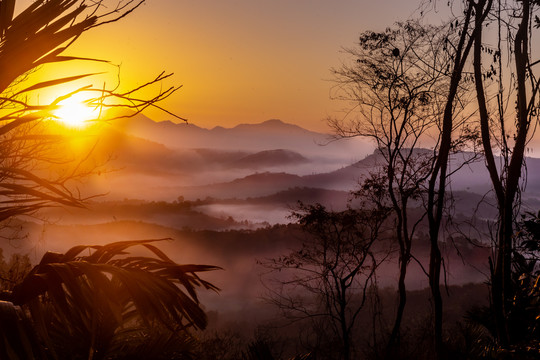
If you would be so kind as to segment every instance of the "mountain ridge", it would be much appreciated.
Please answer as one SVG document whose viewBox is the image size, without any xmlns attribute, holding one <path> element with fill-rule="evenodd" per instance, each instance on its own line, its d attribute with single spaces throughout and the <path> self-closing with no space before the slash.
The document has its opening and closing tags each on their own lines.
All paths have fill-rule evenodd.
<svg viewBox="0 0 540 360">
<path fill-rule="evenodd" d="M 169 120 L 156 122 L 142 114 L 138 114 L 131 118 L 123 118 L 111 123 L 112 127 L 127 134 L 161 143 L 172 149 L 201 148 L 210 148 L 223 150 L 246 151 L 260 151 L 276 149 L 283 149 L 297 152 L 303 155 L 307 152 L 321 158 L 339 155 L 343 158 L 350 154 L 356 154 L 353 156 L 362 156 L 373 151 L 373 146 L 368 141 L 360 139 L 352 139 L 348 141 L 333 142 L 330 135 L 309 130 L 294 124 L 284 122 L 278 119 L 272 119 L 257 123 L 244 123 L 228 128 L 219 125 L 210 129 L 200 127 L 192 123 L 175 123 Z"/>
</svg>

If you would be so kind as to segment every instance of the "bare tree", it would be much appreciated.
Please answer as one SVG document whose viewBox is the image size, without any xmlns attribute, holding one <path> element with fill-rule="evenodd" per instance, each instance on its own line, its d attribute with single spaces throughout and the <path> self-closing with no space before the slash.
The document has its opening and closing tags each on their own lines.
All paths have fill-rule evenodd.
<svg viewBox="0 0 540 360">
<path fill-rule="evenodd" d="M 453 50 L 449 44 L 455 40 L 455 33 L 444 27 L 423 26 L 417 22 L 409 21 L 381 33 L 367 32 L 361 35 L 358 48 L 347 51 L 357 62 L 353 65 L 346 65 L 334 72 L 337 77 L 337 98 L 350 101 L 355 111 L 350 113 L 358 116 L 341 120 L 331 119 L 330 124 L 338 137 L 365 136 L 374 139 L 383 161 L 380 165 L 384 173 L 382 178 L 395 216 L 395 234 L 399 247 L 399 278 L 398 282 L 399 300 L 394 324 L 388 343 L 388 356 L 392 356 L 399 339 L 400 328 L 406 303 L 406 290 L 405 283 L 408 265 L 413 258 L 412 243 L 416 230 L 425 215 L 414 218 L 409 215 L 411 206 L 421 207 L 425 199 L 425 190 L 437 160 L 437 151 L 440 141 L 440 131 L 447 91 Z M 432 147 L 435 151 L 428 151 L 426 147 Z"/>
<path fill-rule="evenodd" d="M 379 231 L 388 213 L 387 209 L 351 209 L 341 212 L 329 212 L 321 204 L 308 206 L 302 205 L 299 211 L 293 213 L 292 217 L 301 225 L 306 234 L 306 240 L 300 248 L 286 255 L 264 262 L 264 266 L 272 271 L 274 286 L 270 286 L 270 301 L 278 307 L 288 319 L 295 321 L 307 319 L 314 322 L 319 322 L 318 328 L 329 328 L 332 335 L 339 339 L 340 359 L 354 359 L 353 336 L 359 315 L 366 301 L 368 290 L 376 270 L 382 259 L 378 257 L 373 245 L 379 237 Z"/>
</svg>

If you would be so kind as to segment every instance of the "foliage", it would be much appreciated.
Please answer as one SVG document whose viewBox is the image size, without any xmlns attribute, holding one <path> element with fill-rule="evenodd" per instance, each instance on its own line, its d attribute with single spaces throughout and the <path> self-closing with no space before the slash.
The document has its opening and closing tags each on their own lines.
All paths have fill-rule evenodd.
<svg viewBox="0 0 540 360">
<path fill-rule="evenodd" d="M 193 341 L 189 329 L 202 329 L 206 327 L 207 320 L 196 293 L 197 288 L 217 290 L 215 286 L 199 277 L 199 273 L 219 269 L 215 266 L 201 265 L 178 265 L 152 244 L 157 240 L 119 242 L 101 246 L 75 246 L 64 254 L 46 253 L 39 264 L 6 297 L 15 307 L 19 306 L 24 310 L 18 314 L 31 323 L 38 341 L 30 343 L 41 345 L 37 350 L 27 351 L 48 358 L 58 359 L 69 358 L 86 358 L 103 359 L 132 358 L 135 353 L 140 359 L 154 351 L 161 356 L 172 356 L 176 352 L 183 357 L 191 351 Z M 134 246 L 141 246 L 152 252 L 153 256 L 129 255 L 126 250 Z M 14 312 L 13 307 L 4 302 L 4 310 Z M 150 358 L 158 358 L 156 354 Z"/>
<path fill-rule="evenodd" d="M 532 359 L 537 358 L 540 353 L 540 261 L 538 255 L 538 245 L 540 241 L 540 233 L 538 225 L 540 224 L 540 214 L 526 213 L 517 225 L 519 230 L 514 237 L 512 277 L 514 296 L 510 305 L 506 321 L 508 330 L 510 345 L 503 344 L 499 341 L 493 303 L 485 307 L 475 307 L 469 311 L 466 317 L 471 325 L 480 325 L 488 332 L 489 336 L 479 336 L 477 342 L 481 348 L 476 352 L 485 358 Z"/>
<path fill-rule="evenodd" d="M 8 261 L 4 258 L 3 249 L 0 249 L 0 292 L 10 292 L 16 284 L 19 284 L 30 271 L 32 267 L 30 259 L 28 255 L 23 255 L 16 253 L 11 255 Z"/>
<path fill-rule="evenodd" d="M 538 252 L 540 241 L 540 233 L 539 229 L 540 219 L 540 213 L 536 214 L 528 213 L 522 219 L 518 226 L 521 230 L 516 235 L 514 242 L 512 277 L 514 288 L 514 295 L 508 316 L 508 324 L 511 344 L 515 344 L 526 345 L 540 354 L 540 258 Z"/>
</svg>

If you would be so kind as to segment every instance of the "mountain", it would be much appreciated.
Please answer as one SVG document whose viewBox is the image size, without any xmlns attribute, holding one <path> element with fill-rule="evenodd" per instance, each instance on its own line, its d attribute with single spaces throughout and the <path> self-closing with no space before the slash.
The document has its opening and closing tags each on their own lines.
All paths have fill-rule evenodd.
<svg viewBox="0 0 540 360">
<path fill-rule="evenodd" d="M 297 141 L 299 137 L 304 139 L 308 138 L 310 142 L 317 140 L 324 144 L 327 140 L 325 135 L 309 131 L 295 125 L 283 123 L 279 120 L 270 120 L 257 124 L 241 124 L 231 128 L 226 128 L 219 126 L 212 129 L 206 129 L 190 123 L 174 123 L 170 121 L 155 122 L 141 114 L 119 121 L 115 125 L 127 133 L 161 143 L 171 148 L 215 148 L 236 150 L 269 148 L 288 148 L 282 144 L 289 144 L 293 141 Z"/>
<path fill-rule="evenodd" d="M 333 171 L 300 176 L 282 172 L 273 172 L 257 173 L 237 178 L 231 181 L 212 183 L 211 184 L 177 188 L 179 192 L 187 198 L 191 199 L 209 197 L 224 199 L 235 197 L 244 199 L 248 197 L 261 197 L 288 190 L 295 187 L 304 188 L 315 188 L 338 191 L 350 191 L 355 189 L 359 183 L 377 169 L 384 167 L 384 160 L 381 154 L 376 151 L 374 153 L 355 163 Z M 479 200 L 491 191 L 491 185 L 487 171 L 483 162 L 475 158 L 473 153 L 459 153 L 452 156 L 449 167 L 450 171 L 454 172 L 450 179 L 449 185 L 453 191 L 460 194 L 477 194 L 473 197 Z M 540 202 L 540 159 L 528 158 L 528 185 L 523 195 L 523 199 L 532 206 Z M 463 197 L 460 201 L 470 203 L 471 197 Z"/>
<path fill-rule="evenodd" d="M 358 138 L 341 141 L 332 141 L 331 135 L 314 132 L 304 129 L 296 125 L 285 123 L 276 119 L 268 120 L 258 124 L 241 124 L 231 128 L 217 127 L 206 129 L 190 123 L 174 123 L 170 121 L 155 122 L 140 113 L 133 117 L 116 120 L 111 125 L 118 130 L 130 135 L 163 144 L 170 149 L 196 149 L 201 148 L 219 150 L 257 152 L 278 149 L 288 150 L 299 153 L 308 158 L 317 158 L 337 162 L 342 165 L 347 165 L 373 151 L 373 146 L 367 141 Z"/>
<path fill-rule="evenodd" d="M 255 152 L 250 151 L 228 150 L 209 148 L 170 148 L 163 144 L 155 141 L 129 134 L 115 127 L 108 127 L 92 140 L 89 141 L 88 149 L 94 147 L 90 153 L 97 163 L 106 163 L 108 167 L 121 170 L 122 174 L 137 174 L 154 177 L 165 176 L 173 176 L 181 174 L 193 176 L 204 173 L 207 180 L 214 177 L 206 172 L 226 172 L 232 169 L 243 169 L 243 175 L 249 175 L 250 171 L 276 169 L 298 166 L 310 166 L 311 160 L 297 152 L 283 149 L 274 149 Z M 235 175 L 228 176 L 231 180 L 240 174 L 236 171 Z M 219 176 L 213 179 L 216 181 Z"/>
<path fill-rule="evenodd" d="M 384 160 L 378 151 L 372 151 L 366 156 L 362 152 L 367 146 L 365 142 L 335 141 L 324 146 L 318 145 L 323 141 L 328 141 L 328 136 L 277 120 L 270 120 L 257 124 L 243 124 L 230 128 L 219 127 L 205 129 L 192 124 L 153 121 L 140 114 L 132 118 L 118 120 L 112 124 L 103 140 L 107 145 L 105 153 L 113 154 L 112 167 L 120 170 L 108 176 L 109 188 L 98 192 L 111 194 L 108 199 L 134 198 L 152 200 L 171 201 L 182 195 L 187 200 L 212 198 L 219 199 L 241 199 L 266 197 L 295 188 L 305 188 L 347 192 L 355 189 L 362 180 L 384 165 Z M 485 196 L 491 189 L 489 177 L 481 158 L 476 159 L 472 153 L 453 154 L 448 168 L 454 173 L 449 184 L 453 191 Z M 528 186 L 522 198 L 532 207 L 540 204 L 540 159 L 528 158 L 527 163 Z M 466 197 L 459 202 L 470 203 Z M 431 150 L 417 150 L 427 152 Z"/>
<path fill-rule="evenodd" d="M 383 166 L 384 160 L 376 150 L 375 152 L 367 156 L 363 159 L 352 164 L 330 172 L 304 176 L 304 185 L 308 187 L 324 188 L 328 189 L 349 191 L 357 187 L 358 183 L 367 177 L 370 173 Z"/>
<path fill-rule="evenodd" d="M 250 197 L 259 197 L 268 196 L 278 192 L 283 192 L 295 187 L 302 188 L 314 188 L 338 191 L 350 191 L 354 189 L 362 179 L 369 175 L 369 173 L 382 163 L 382 158 L 376 153 L 366 157 L 366 158 L 353 164 L 331 172 L 309 175 L 300 176 L 282 172 L 271 172 L 257 173 L 235 179 L 233 181 L 177 188 L 179 192 L 187 199 L 192 199 L 209 197 L 221 199 L 236 198 L 244 199 Z"/>
</svg>

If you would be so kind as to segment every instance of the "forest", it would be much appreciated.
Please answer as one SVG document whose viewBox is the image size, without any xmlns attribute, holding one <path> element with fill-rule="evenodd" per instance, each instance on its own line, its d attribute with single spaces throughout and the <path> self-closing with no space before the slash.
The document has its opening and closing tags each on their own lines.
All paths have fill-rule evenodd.
<svg viewBox="0 0 540 360">
<path fill-rule="evenodd" d="M 0 359 L 424 359 L 540 359 L 540 215 L 537 196 L 527 193 L 528 172 L 536 180 L 531 154 L 540 106 L 540 81 L 534 72 L 540 62 L 534 39 L 540 25 L 538 0 L 501 0 L 419 1 L 415 18 L 404 19 L 379 30 L 361 32 L 355 45 L 344 49 L 347 61 L 329 71 L 332 77 L 330 96 L 348 110 L 325 118 L 334 144 L 361 137 L 375 143 L 375 151 L 363 160 L 363 173 L 348 190 L 324 187 L 353 170 L 345 168 L 326 174 L 258 173 L 259 169 L 280 165 L 309 168 L 307 157 L 289 149 L 217 152 L 201 149 L 180 154 L 146 139 L 117 151 L 128 140 L 116 130 L 93 137 L 80 123 L 90 122 L 89 130 L 137 121 L 146 109 L 160 110 L 180 124 L 188 120 L 162 104 L 182 87 L 165 71 L 125 89 L 119 68 L 117 84 L 94 86 L 90 80 L 102 74 L 84 67 L 85 63 L 109 66 L 109 61 L 71 51 L 87 34 L 145 10 L 145 0 L 38 0 L 31 2 L 0 0 L 0 236 L 5 243 L 0 248 Z M 167 200 L 102 200 L 93 187 L 119 164 L 129 164 L 124 187 L 128 188 L 138 181 L 133 167 L 172 177 L 207 166 L 217 172 L 258 170 L 240 179 L 181 187 L 183 193 Z M 12 247 L 37 220 L 55 215 L 61 209 L 71 209 L 72 219 L 86 218 L 84 227 L 50 223 L 49 232 L 70 247 L 48 249 L 37 262 Z M 216 215 L 209 210 L 225 206 L 264 206 L 262 212 L 293 202 L 285 223 L 254 222 Z M 460 171 L 482 167 L 490 187 L 481 194 L 458 188 L 458 184 L 472 182 Z M 260 128 L 269 133 L 288 126 L 273 119 Z M 130 240 L 115 240 L 113 234 L 119 227 L 130 232 Z M 48 78 L 40 75 L 41 68 L 61 69 Z M 76 73 L 63 73 L 68 64 L 76 64 Z M 263 186 L 270 190 L 263 194 L 252 189 Z M 287 133 L 303 132 L 289 125 Z M 106 225 L 92 223 L 113 217 Z"/>
</svg>

